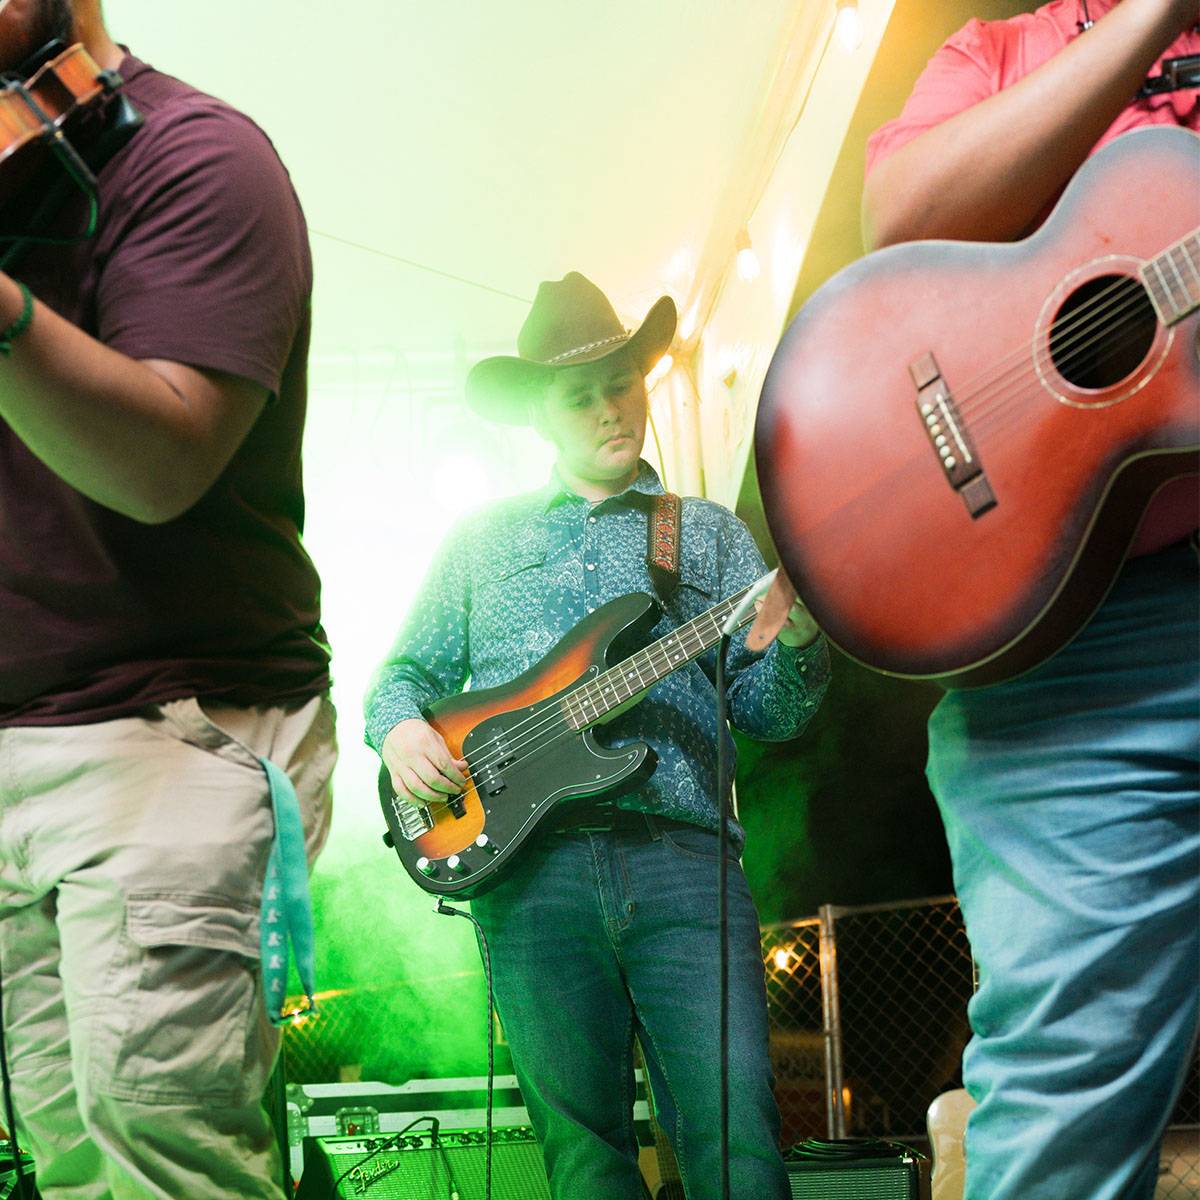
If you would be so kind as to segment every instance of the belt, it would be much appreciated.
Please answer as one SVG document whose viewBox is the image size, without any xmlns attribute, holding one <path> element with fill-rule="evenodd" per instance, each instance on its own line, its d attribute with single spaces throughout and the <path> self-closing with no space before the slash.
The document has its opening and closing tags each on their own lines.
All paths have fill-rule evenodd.
<svg viewBox="0 0 1200 1200">
<path fill-rule="evenodd" d="M 548 825 L 549 832 L 566 834 L 592 832 L 616 832 L 639 833 L 656 839 L 663 830 L 686 827 L 689 823 L 639 810 L 619 808 L 612 804 L 582 804 L 570 805 L 559 819 Z"/>
</svg>

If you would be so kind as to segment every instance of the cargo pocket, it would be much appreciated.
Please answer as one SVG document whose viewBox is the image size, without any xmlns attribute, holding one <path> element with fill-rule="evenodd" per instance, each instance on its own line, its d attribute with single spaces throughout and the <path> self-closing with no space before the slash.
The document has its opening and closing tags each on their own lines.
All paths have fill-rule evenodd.
<svg viewBox="0 0 1200 1200">
<path fill-rule="evenodd" d="M 261 992 L 257 909 L 207 894 L 132 892 L 126 900 L 126 926 L 109 993 L 121 998 L 122 1019 L 114 1030 L 109 1052 L 93 1057 L 96 1090 L 142 1102 L 242 1104 L 261 1094 L 274 1041 L 264 1019 Z"/>
</svg>

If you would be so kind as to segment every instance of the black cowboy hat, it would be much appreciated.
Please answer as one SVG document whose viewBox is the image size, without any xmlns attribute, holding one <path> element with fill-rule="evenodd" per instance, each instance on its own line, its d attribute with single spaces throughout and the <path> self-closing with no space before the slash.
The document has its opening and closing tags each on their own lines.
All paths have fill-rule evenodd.
<svg viewBox="0 0 1200 1200">
<path fill-rule="evenodd" d="M 466 380 L 466 398 L 475 411 L 491 420 L 511 424 L 526 424 L 529 420 L 529 400 L 543 390 L 558 370 L 598 361 L 622 350 L 631 356 L 645 375 L 668 349 L 675 332 L 678 314 L 672 297 L 663 296 L 654 304 L 639 328 L 632 333 L 625 329 L 604 293 L 593 283 L 575 271 L 558 281 L 541 282 L 530 312 L 517 337 L 518 356 L 496 356 L 481 361 L 472 368 Z"/>
</svg>

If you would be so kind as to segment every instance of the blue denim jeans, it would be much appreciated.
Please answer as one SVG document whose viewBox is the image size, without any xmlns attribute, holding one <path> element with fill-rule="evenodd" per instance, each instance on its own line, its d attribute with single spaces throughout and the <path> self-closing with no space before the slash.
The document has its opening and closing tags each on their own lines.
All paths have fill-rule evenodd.
<svg viewBox="0 0 1200 1200">
<path fill-rule="evenodd" d="M 676 1152 L 689 1200 L 707 1200 L 720 1196 L 716 834 L 648 816 L 616 831 L 550 833 L 499 887 L 472 902 L 491 947 L 497 1003 L 533 1126 L 541 1141 L 554 1200 L 642 1200 L 632 1110 L 634 1098 L 633 1043 L 636 1036 L 649 1066 L 655 1098 Z M 766 1001 L 757 916 L 743 873 L 732 857 L 729 866 L 730 1177 L 733 1200 L 781 1200 L 789 1194 L 778 1142 L 780 1128 L 768 1055 Z"/>
<path fill-rule="evenodd" d="M 1196 555 L 1181 546 L 1131 562 L 1084 633 L 1038 670 L 1002 686 L 947 695 L 931 718 L 928 774 L 945 821 L 959 896 L 981 981 L 969 1011 L 975 1035 L 964 1057 L 964 1083 L 979 1105 L 968 1122 L 967 1200 L 1149 1200 L 1155 1189 L 1157 1147 L 1193 1049 L 1197 1026 L 1200 943 L 1200 673 Z"/>
</svg>

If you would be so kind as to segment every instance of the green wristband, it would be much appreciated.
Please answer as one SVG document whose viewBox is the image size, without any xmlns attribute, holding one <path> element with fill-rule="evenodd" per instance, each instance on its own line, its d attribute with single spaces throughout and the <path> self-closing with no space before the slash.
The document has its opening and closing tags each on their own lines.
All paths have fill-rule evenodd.
<svg viewBox="0 0 1200 1200">
<path fill-rule="evenodd" d="M 28 287 L 22 281 L 14 280 L 23 297 L 23 305 L 20 314 L 9 326 L 0 333 L 0 355 L 7 356 L 11 354 L 13 343 L 28 330 L 32 322 L 34 306 L 33 296 Z"/>
</svg>

